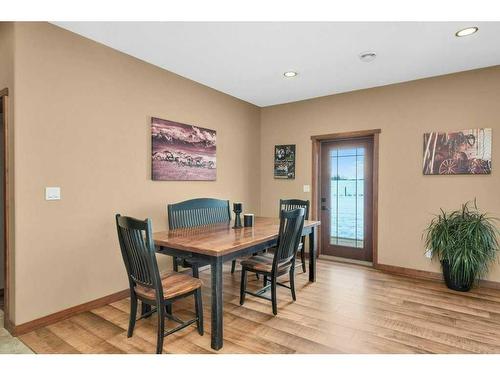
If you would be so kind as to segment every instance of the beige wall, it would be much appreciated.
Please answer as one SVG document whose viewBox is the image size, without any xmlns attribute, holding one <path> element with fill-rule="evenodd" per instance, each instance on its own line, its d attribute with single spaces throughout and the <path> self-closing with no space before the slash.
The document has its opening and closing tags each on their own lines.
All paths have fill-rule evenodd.
<svg viewBox="0 0 500 375">
<path fill-rule="evenodd" d="M 477 198 L 480 207 L 500 218 L 500 171 L 496 162 L 500 155 L 500 66 L 490 68 L 389 86 L 264 108 L 261 113 L 261 214 L 266 215 L 276 215 L 278 198 L 291 197 L 310 199 L 310 194 L 302 191 L 303 184 L 311 184 L 311 135 L 380 128 L 379 197 L 379 263 L 423 270 L 438 271 L 440 266 L 424 257 L 424 249 L 421 238 L 421 233 L 433 214 L 438 212 L 440 207 L 447 209 L 456 208 L 463 202 Z M 493 127 L 493 174 L 486 176 L 422 176 L 422 151 L 423 133 L 427 131 L 467 129 L 473 127 Z M 297 144 L 296 180 L 273 180 L 273 148 L 275 144 L 290 144 Z M 500 267 L 496 264 L 489 276 L 489 280 L 500 281 Z"/>
<path fill-rule="evenodd" d="M 178 76 L 46 23 L 16 23 L 16 140 L 15 144 L 16 214 L 16 325 L 125 289 L 128 285 L 117 242 L 113 216 L 117 212 L 138 217 L 152 217 L 155 232 L 166 228 L 166 203 L 202 196 L 216 197 L 242 201 L 250 211 L 259 207 L 259 174 L 260 112 L 259 108 Z M 157 182 L 150 179 L 150 115 L 217 130 L 217 182 Z M 45 186 L 61 186 L 62 201 L 44 201 Z"/>
<path fill-rule="evenodd" d="M 14 324 L 20 324 L 126 288 L 127 284 L 117 244 L 113 219 L 114 212 L 153 219 L 154 231 L 166 228 L 165 204 L 199 196 L 212 196 L 244 201 L 247 209 L 265 215 L 276 216 L 278 198 L 288 197 L 311 198 L 302 189 L 302 185 L 311 183 L 311 135 L 364 129 L 381 128 L 380 146 L 379 263 L 436 271 L 440 268 L 422 255 L 421 231 L 439 207 L 452 208 L 476 196 L 482 207 L 500 217 L 500 182 L 495 166 L 491 176 L 421 176 L 422 133 L 429 130 L 449 130 L 473 127 L 492 127 L 495 135 L 499 131 L 500 71 L 498 67 L 261 109 L 108 48 L 46 23 L 0 24 L 0 52 L 7 51 L 10 63 L 0 59 L 0 85 L 15 86 L 14 125 L 10 142 L 15 154 L 15 307 Z M 153 182 L 150 178 L 150 115 L 216 129 L 218 133 L 217 182 Z M 293 181 L 273 180 L 273 146 L 282 143 L 297 143 L 297 178 Z M 62 201 L 44 201 L 44 186 L 62 186 Z M 500 269 L 497 265 L 489 277 L 500 282 Z M 500 144 L 494 136 L 493 158 L 500 154 Z"/>
</svg>

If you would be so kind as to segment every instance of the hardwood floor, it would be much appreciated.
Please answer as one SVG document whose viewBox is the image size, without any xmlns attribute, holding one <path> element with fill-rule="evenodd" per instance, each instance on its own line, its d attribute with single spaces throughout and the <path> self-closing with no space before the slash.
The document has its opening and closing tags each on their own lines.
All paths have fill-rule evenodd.
<svg viewBox="0 0 500 375">
<path fill-rule="evenodd" d="M 307 275 L 297 272 L 297 301 L 293 303 L 288 289 L 278 288 L 278 317 L 273 316 L 270 302 L 247 295 L 244 306 L 239 306 L 239 288 L 240 272 L 231 275 L 227 265 L 224 275 L 224 348 L 217 353 L 500 353 L 500 290 L 477 288 L 468 293 L 451 292 L 441 283 L 386 274 L 367 267 L 318 260 L 317 283 L 308 283 Z M 126 332 L 128 323 L 129 299 L 87 312 L 23 335 L 19 338 L 36 353 L 154 353 L 156 340 L 156 317 L 138 321 L 133 338 L 127 339 Z M 203 287 L 205 334 L 202 338 L 192 326 L 165 338 L 164 353 L 216 353 L 210 347 L 210 289 Z M 174 313 L 186 318 L 194 315 L 194 301 L 190 298 L 174 304 Z M 211 271 L 205 270 L 200 275 L 205 285 L 209 285 Z M 249 276 L 249 287 L 258 287 L 262 283 Z"/>
</svg>

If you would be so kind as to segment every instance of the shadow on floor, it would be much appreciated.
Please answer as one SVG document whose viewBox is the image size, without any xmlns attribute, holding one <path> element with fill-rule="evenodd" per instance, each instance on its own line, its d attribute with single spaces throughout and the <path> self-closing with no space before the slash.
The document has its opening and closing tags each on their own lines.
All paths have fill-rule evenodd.
<svg viewBox="0 0 500 375">
<path fill-rule="evenodd" d="M 3 310 L 0 310 L 0 354 L 34 354 L 26 345 L 24 345 L 21 341 L 16 338 L 12 337 L 8 331 L 4 327 L 4 314 Z"/>
</svg>

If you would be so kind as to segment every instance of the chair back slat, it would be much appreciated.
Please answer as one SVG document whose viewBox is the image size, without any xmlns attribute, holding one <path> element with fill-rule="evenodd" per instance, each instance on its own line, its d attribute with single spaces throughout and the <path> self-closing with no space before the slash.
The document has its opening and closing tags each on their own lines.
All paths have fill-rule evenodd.
<svg viewBox="0 0 500 375">
<path fill-rule="evenodd" d="M 274 255 L 273 264 L 273 272 L 275 272 L 279 267 L 288 265 L 292 262 L 298 249 L 301 239 L 304 224 L 305 212 L 305 208 L 297 208 L 289 211 L 283 210 L 280 213 L 280 224 L 277 249 Z"/>
<path fill-rule="evenodd" d="M 206 225 L 229 221 L 231 220 L 231 214 L 228 200 L 222 200 L 211 198 L 198 198 L 174 204 L 167 204 L 169 230 L 170 229 L 196 227 Z"/>
<path fill-rule="evenodd" d="M 156 258 L 154 244 L 152 240 L 152 227 L 150 219 L 140 220 L 130 217 L 122 216 L 117 213 L 116 218 L 117 231 L 122 255 L 125 265 L 130 283 L 132 288 L 138 285 L 155 289 L 158 297 L 163 298 L 163 294 L 160 276 Z"/>
<path fill-rule="evenodd" d="M 310 202 L 309 200 L 289 199 L 280 199 L 280 205 L 279 209 L 280 213 L 283 210 L 288 211 L 293 210 L 299 208 L 304 208 L 305 212 L 304 218 L 307 220 L 309 219 L 309 212 Z"/>
</svg>

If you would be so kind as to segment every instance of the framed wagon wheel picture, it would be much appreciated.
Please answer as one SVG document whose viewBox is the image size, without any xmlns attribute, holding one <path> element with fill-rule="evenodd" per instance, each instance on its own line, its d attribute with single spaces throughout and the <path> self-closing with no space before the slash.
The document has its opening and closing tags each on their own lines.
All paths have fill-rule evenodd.
<svg viewBox="0 0 500 375">
<path fill-rule="evenodd" d="M 423 155 L 423 174 L 430 175 L 491 174 L 491 154 L 492 132 L 492 128 L 477 128 L 450 132 L 432 132 L 424 134 Z"/>
</svg>

